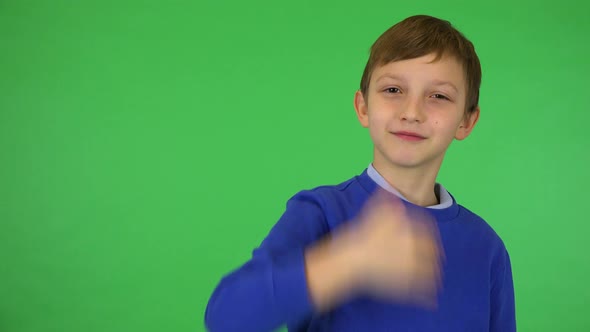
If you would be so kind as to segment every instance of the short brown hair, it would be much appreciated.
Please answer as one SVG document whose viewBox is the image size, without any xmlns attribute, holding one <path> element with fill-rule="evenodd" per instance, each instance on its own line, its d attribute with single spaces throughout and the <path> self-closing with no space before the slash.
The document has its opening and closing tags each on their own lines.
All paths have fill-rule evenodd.
<svg viewBox="0 0 590 332">
<path fill-rule="evenodd" d="M 466 111 L 470 113 L 474 111 L 478 104 L 481 79 L 481 66 L 473 45 L 464 35 L 453 27 L 450 22 L 426 15 L 415 15 L 407 18 L 388 29 L 379 37 L 371 47 L 369 59 L 364 70 L 360 85 L 361 91 L 366 100 L 368 96 L 369 84 L 373 70 L 378 66 L 382 66 L 390 62 L 411 59 L 434 53 L 436 54 L 435 62 L 443 56 L 448 55 L 455 57 L 463 67 L 467 85 Z"/>
</svg>

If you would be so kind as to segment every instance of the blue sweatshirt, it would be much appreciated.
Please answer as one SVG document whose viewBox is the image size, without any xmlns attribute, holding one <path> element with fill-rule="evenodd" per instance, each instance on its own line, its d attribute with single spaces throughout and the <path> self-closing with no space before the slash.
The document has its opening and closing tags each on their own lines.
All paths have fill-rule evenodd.
<svg viewBox="0 0 590 332">
<path fill-rule="evenodd" d="M 378 185 L 364 170 L 360 175 L 335 186 L 322 186 L 309 190 L 300 191 L 287 202 L 286 210 L 259 247 L 254 250 L 252 258 L 240 267 L 222 278 L 209 300 L 205 315 L 205 324 L 211 332 L 238 331 L 271 331 L 285 325 L 292 331 L 448 331 L 507 332 L 516 331 L 514 295 L 510 259 L 502 240 L 485 221 L 472 212 L 457 204 L 452 196 L 452 204 L 446 208 L 428 209 L 403 201 L 408 208 L 423 209 L 436 218 L 446 259 L 442 267 L 443 283 L 438 295 L 438 308 L 434 310 L 361 296 L 351 299 L 330 311 L 322 314 L 315 311 L 308 292 L 304 261 L 304 249 L 345 222 L 353 220 Z"/>
</svg>

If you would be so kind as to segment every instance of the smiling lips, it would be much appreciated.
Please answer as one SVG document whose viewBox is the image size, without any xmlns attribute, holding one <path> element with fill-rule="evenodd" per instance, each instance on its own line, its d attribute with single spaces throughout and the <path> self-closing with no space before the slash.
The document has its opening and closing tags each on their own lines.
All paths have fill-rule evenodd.
<svg viewBox="0 0 590 332">
<path fill-rule="evenodd" d="M 424 139 L 425 139 L 425 137 L 417 133 L 406 131 L 400 131 L 392 133 L 396 136 L 404 140 L 411 141 L 420 141 Z"/>
</svg>

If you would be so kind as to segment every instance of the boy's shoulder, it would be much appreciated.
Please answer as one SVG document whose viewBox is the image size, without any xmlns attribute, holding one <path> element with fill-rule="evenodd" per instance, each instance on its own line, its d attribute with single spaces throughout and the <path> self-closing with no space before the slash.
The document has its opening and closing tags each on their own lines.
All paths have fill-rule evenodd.
<svg viewBox="0 0 590 332">
<path fill-rule="evenodd" d="M 345 200 L 353 198 L 366 198 L 369 194 L 372 188 L 365 183 L 363 183 L 363 176 L 366 175 L 366 168 L 361 174 L 353 176 L 346 180 L 333 184 L 324 184 L 298 191 L 291 199 L 305 198 L 312 198 L 319 201 L 330 202 L 336 200 Z"/>
<path fill-rule="evenodd" d="M 287 209 L 303 211 L 303 209 L 309 213 L 313 213 L 322 215 L 327 224 L 329 229 L 333 229 L 345 221 L 350 219 L 356 215 L 370 195 L 370 188 L 366 188 L 367 184 L 363 183 L 363 175 L 366 170 L 360 175 L 356 175 L 346 180 L 333 184 L 326 184 L 301 190 L 291 197 L 287 203 Z"/>
<path fill-rule="evenodd" d="M 464 206 L 459 204 L 460 213 L 456 221 L 458 225 L 468 230 L 471 237 L 476 241 L 480 241 L 482 245 L 488 245 L 493 242 L 494 247 L 505 248 L 503 240 L 493 227 L 482 217 Z"/>
</svg>

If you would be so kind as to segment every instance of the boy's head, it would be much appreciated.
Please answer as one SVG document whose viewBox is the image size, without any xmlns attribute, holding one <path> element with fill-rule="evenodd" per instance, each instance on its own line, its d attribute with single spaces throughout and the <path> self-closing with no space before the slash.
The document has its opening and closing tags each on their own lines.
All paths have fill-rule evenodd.
<svg viewBox="0 0 590 332">
<path fill-rule="evenodd" d="M 359 89 L 367 101 L 368 97 L 368 90 L 373 71 L 377 68 L 391 62 L 416 58 L 433 53 L 436 54 L 435 62 L 444 56 L 454 57 L 462 66 L 466 82 L 467 91 L 466 100 L 466 115 L 474 111 L 478 104 L 481 79 L 481 69 L 479 59 L 471 42 L 466 38 L 447 21 L 424 15 L 415 15 L 407 18 L 391 27 L 380 36 L 371 47 L 369 59 L 364 70 Z"/>
<path fill-rule="evenodd" d="M 384 32 L 372 46 L 370 57 L 363 74 L 360 90 L 356 92 L 354 104 L 359 120 L 364 127 L 368 128 L 374 144 L 374 165 L 382 168 L 397 167 L 420 169 L 422 173 L 437 174 L 446 151 L 453 139 L 462 140 L 470 134 L 479 117 L 478 99 L 481 76 L 480 64 L 472 43 L 446 21 L 432 17 L 420 15 L 407 18 Z"/>
</svg>

